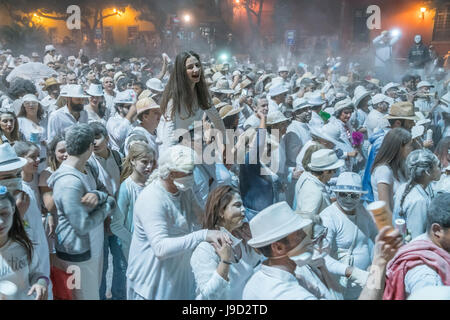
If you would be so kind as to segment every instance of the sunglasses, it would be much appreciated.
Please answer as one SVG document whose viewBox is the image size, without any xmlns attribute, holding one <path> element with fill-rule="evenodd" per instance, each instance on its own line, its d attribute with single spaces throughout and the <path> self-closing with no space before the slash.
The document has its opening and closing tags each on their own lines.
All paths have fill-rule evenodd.
<svg viewBox="0 0 450 320">
<path fill-rule="evenodd" d="M 356 193 L 351 193 L 339 192 L 338 195 L 343 198 L 347 198 L 358 199 L 360 198 L 360 194 Z"/>
</svg>

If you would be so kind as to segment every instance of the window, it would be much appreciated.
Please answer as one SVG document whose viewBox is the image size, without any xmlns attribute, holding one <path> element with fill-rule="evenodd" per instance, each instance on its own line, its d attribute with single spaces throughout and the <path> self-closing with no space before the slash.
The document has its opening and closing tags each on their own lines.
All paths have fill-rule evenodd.
<svg viewBox="0 0 450 320">
<path fill-rule="evenodd" d="M 138 37 L 139 32 L 138 30 L 138 26 L 129 26 L 128 29 L 128 43 L 132 43 L 136 41 Z"/>
<path fill-rule="evenodd" d="M 105 27 L 103 28 L 104 34 L 104 41 L 108 44 L 112 44 L 114 43 L 113 32 L 112 27 Z"/>
<path fill-rule="evenodd" d="M 448 4 L 441 7 L 436 10 L 435 24 L 434 27 L 432 40 L 435 41 L 450 41 L 450 4 Z"/>
</svg>

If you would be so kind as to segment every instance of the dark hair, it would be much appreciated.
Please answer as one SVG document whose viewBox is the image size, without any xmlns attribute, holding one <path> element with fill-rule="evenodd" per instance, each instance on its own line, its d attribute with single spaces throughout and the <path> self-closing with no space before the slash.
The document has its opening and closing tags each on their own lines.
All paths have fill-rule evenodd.
<svg viewBox="0 0 450 320">
<path fill-rule="evenodd" d="M 108 138 L 108 135 L 106 127 L 100 122 L 98 121 L 94 121 L 89 123 L 94 133 L 94 136 L 103 135 L 103 137 Z"/>
<path fill-rule="evenodd" d="M 141 122 L 143 121 L 143 117 L 144 115 L 148 115 L 149 114 L 151 110 L 149 109 L 147 110 L 146 110 L 137 115 L 137 117 Z"/>
<path fill-rule="evenodd" d="M 269 245 L 259 248 L 257 248 L 258 251 L 266 257 L 272 257 L 272 250 L 271 245 L 273 244 L 269 244 Z M 280 242 L 286 245 L 290 244 L 287 236 L 283 238 L 274 242 Z"/>
<path fill-rule="evenodd" d="M 66 132 L 65 137 L 67 153 L 70 155 L 78 156 L 86 152 L 94 141 L 95 138 L 93 129 L 87 124 L 75 124 L 69 128 Z"/>
<path fill-rule="evenodd" d="M 51 169 L 51 170 L 56 171 L 58 168 L 60 164 L 57 160 L 56 157 L 56 148 L 59 142 L 64 141 L 64 136 L 60 134 L 54 137 L 48 146 L 47 151 L 47 156 L 48 160 L 47 161 Z"/>
<path fill-rule="evenodd" d="M 14 241 L 19 243 L 25 249 L 27 254 L 28 262 L 31 263 L 33 254 L 33 244 L 28 236 L 26 232 L 16 204 L 15 199 L 8 191 L 4 194 L 0 194 L 0 200 L 8 200 L 10 203 L 13 210 L 13 221 L 12 226 L 8 233 L 8 238 Z"/>
<path fill-rule="evenodd" d="M 398 173 L 402 170 L 402 164 L 405 159 L 403 159 L 401 154 L 402 148 L 412 140 L 412 137 L 410 132 L 403 128 L 394 128 L 389 131 L 384 138 L 381 146 L 376 156 L 373 164 L 371 170 L 372 173 L 376 167 L 380 165 L 388 165 L 393 172 L 394 177 L 400 181 Z"/>
<path fill-rule="evenodd" d="M 42 119 L 44 115 L 44 111 L 40 102 L 38 103 L 38 107 L 37 116 L 38 120 L 42 120 Z M 22 117 L 26 118 L 26 111 L 24 106 L 22 103 L 19 113 L 18 112 L 17 117 Z"/>
<path fill-rule="evenodd" d="M 8 91 L 8 95 L 14 100 L 26 94 L 36 94 L 37 92 L 36 86 L 34 85 L 32 81 L 20 78 L 16 78 L 18 79 L 13 80 Z"/>
<path fill-rule="evenodd" d="M 231 201 L 234 195 L 240 192 L 232 186 L 226 185 L 224 186 L 220 186 L 211 191 L 208 196 L 205 207 L 205 212 L 202 223 L 204 229 L 213 230 L 217 229 L 217 222 L 218 224 L 220 214 L 222 213 Z"/>
<path fill-rule="evenodd" d="M 190 81 L 187 76 L 186 67 L 186 60 L 190 57 L 196 57 L 202 70 L 203 68 L 198 54 L 192 51 L 186 51 L 177 55 L 175 62 L 175 67 L 172 71 L 168 82 L 164 90 L 160 106 L 163 116 L 165 116 L 167 111 L 169 101 L 172 99 L 173 107 L 172 112 L 169 116 L 173 118 L 176 111 L 179 115 L 183 106 L 186 110 L 188 115 L 191 116 L 194 114 L 194 95 L 191 89 Z M 200 79 L 199 83 L 195 84 L 194 90 L 196 94 L 199 107 L 204 110 L 210 109 L 210 97 L 207 84 L 206 83 L 203 70 L 200 72 Z"/>
<path fill-rule="evenodd" d="M 403 84 L 412 80 L 415 80 L 415 77 L 413 75 L 407 74 L 406 75 L 402 77 L 402 84 Z"/>
<path fill-rule="evenodd" d="M 139 86 L 142 90 L 143 89 L 145 88 L 144 84 L 140 81 L 133 81 L 133 85 Z"/>
<path fill-rule="evenodd" d="M 235 124 L 236 120 L 239 116 L 239 113 L 235 114 L 231 116 L 228 116 L 223 119 L 223 124 L 224 122 L 225 129 L 234 129 Z"/>
<path fill-rule="evenodd" d="M 439 159 L 441 163 L 444 168 L 448 166 L 450 164 L 447 160 L 447 157 L 448 151 L 450 147 L 450 135 L 446 137 L 442 138 L 436 147 L 435 151 L 434 152 L 435 154 Z"/>
<path fill-rule="evenodd" d="M 11 111 L 0 111 L 0 122 L 1 120 L 2 115 L 7 114 L 12 116 L 14 120 L 14 128 L 12 132 L 11 133 L 11 139 L 11 140 L 13 140 L 8 142 L 12 144 L 16 141 L 20 140 L 19 125 L 17 117 L 15 113 Z M 2 130 L 0 128 L 0 134 L 3 134 Z M 2 143 L 6 142 L 4 141 L 2 141 L 0 137 L 1 144 Z"/>
<path fill-rule="evenodd" d="M 432 201 L 427 213 L 426 230 L 429 231 L 433 223 L 438 223 L 441 227 L 446 228 L 450 227 L 450 192 L 441 192 L 443 193 L 438 193 Z"/>
</svg>

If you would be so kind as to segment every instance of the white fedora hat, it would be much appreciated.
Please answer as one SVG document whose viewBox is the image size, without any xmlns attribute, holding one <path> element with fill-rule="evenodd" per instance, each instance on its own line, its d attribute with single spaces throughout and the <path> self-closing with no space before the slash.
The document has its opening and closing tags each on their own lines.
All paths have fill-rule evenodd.
<svg viewBox="0 0 450 320">
<path fill-rule="evenodd" d="M 425 81 L 420 81 L 417 85 L 417 89 L 421 88 L 422 87 L 433 87 L 435 86 L 430 83 L 431 82 Z"/>
<path fill-rule="evenodd" d="M 248 242 L 249 245 L 255 248 L 260 248 L 271 244 L 283 238 L 296 231 L 304 228 L 312 224 L 312 220 L 303 218 L 301 215 L 295 213 L 287 203 L 284 201 L 282 202 L 276 203 L 266 208 L 257 214 L 249 223 L 252 237 Z"/>
<path fill-rule="evenodd" d="M 386 91 L 393 88 L 397 88 L 400 87 L 400 84 L 392 82 L 391 82 L 387 84 L 382 88 L 382 93 L 385 94 L 386 94 Z"/>
<path fill-rule="evenodd" d="M 83 98 L 88 98 L 89 96 L 85 94 L 83 89 L 81 85 L 75 84 L 68 84 L 66 85 L 61 87 L 60 96 L 61 97 Z"/>
<path fill-rule="evenodd" d="M 322 128 L 318 128 L 314 126 L 311 126 L 310 128 L 310 132 L 311 136 L 313 136 L 329 142 L 333 143 L 333 145 L 336 145 L 336 141 L 326 132 L 323 130 L 323 126 Z"/>
<path fill-rule="evenodd" d="M 164 86 L 160 79 L 154 78 L 150 78 L 146 83 L 147 88 L 158 92 L 161 93 L 164 91 Z"/>
<path fill-rule="evenodd" d="M 370 92 L 366 90 L 363 86 L 358 86 L 355 88 L 353 102 L 355 108 L 357 108 L 360 102 L 365 98 L 369 96 L 370 96 Z"/>
<path fill-rule="evenodd" d="M 329 149 L 322 149 L 312 153 L 311 160 L 308 166 L 311 170 L 316 171 L 332 170 L 337 169 L 341 167 L 345 164 L 344 160 L 338 159 L 336 154 L 333 150 Z"/>
<path fill-rule="evenodd" d="M 54 46 L 50 44 L 51 45 L 46 45 L 45 48 L 45 52 L 56 50 Z"/>
<path fill-rule="evenodd" d="M 273 85 L 273 81 L 272 80 L 272 85 L 269 90 L 269 95 L 272 97 L 274 97 L 288 92 L 288 90 L 285 86 L 281 85 L 283 84 Z"/>
<path fill-rule="evenodd" d="M 101 84 L 90 84 L 89 88 L 86 91 L 87 94 L 91 96 L 103 96 L 103 89 Z"/>
<path fill-rule="evenodd" d="M 114 100 L 114 103 L 117 104 L 134 104 L 136 101 L 136 95 L 134 91 L 130 89 L 120 92 L 118 92 Z"/>
<path fill-rule="evenodd" d="M 309 97 L 308 98 L 308 104 L 310 104 L 312 106 L 321 106 L 327 102 L 321 98 L 320 94 L 313 94 Z"/>
<path fill-rule="evenodd" d="M 305 98 L 298 98 L 293 101 L 293 108 L 292 112 L 295 112 L 304 108 L 310 107 L 312 105 L 308 104 L 308 100 Z"/>
<path fill-rule="evenodd" d="M 389 103 L 389 97 L 384 94 L 383 94 L 377 93 L 379 94 L 375 94 L 371 99 L 372 106 L 382 102 L 386 102 Z"/>
<path fill-rule="evenodd" d="M 288 121 L 291 119 L 285 117 L 282 112 L 278 111 L 273 111 L 267 114 L 267 125 L 272 125 Z"/>
<path fill-rule="evenodd" d="M 15 170 L 23 167 L 27 162 L 27 160 L 21 157 L 18 157 L 13 148 L 9 143 L 5 143 L 1 145 L 0 146 L 0 172 L 3 172 Z"/>
<path fill-rule="evenodd" d="M 354 109 L 354 105 L 352 101 L 349 97 L 346 98 L 337 102 L 334 107 L 334 112 L 336 113 L 344 109 L 349 108 L 350 108 Z"/>
<path fill-rule="evenodd" d="M 333 192 L 343 192 L 358 193 L 365 194 L 368 192 L 363 190 L 362 185 L 361 177 L 357 173 L 351 172 L 344 172 L 339 175 L 335 187 L 331 188 Z"/>
<path fill-rule="evenodd" d="M 278 69 L 278 73 L 281 72 L 289 72 L 289 70 L 287 66 L 280 66 Z"/>
</svg>

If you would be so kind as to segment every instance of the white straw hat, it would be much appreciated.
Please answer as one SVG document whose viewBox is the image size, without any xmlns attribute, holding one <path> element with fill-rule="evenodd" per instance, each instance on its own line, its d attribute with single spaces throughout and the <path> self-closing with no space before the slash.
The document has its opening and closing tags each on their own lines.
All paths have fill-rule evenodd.
<svg viewBox="0 0 450 320">
<path fill-rule="evenodd" d="M 60 96 L 61 97 L 84 98 L 88 98 L 89 96 L 85 94 L 82 86 L 77 84 L 68 84 L 66 85 L 61 87 Z"/>
<path fill-rule="evenodd" d="M 91 96 L 103 96 L 103 89 L 101 84 L 90 84 L 89 88 L 86 91 L 87 94 Z"/>
<path fill-rule="evenodd" d="M 334 112 L 336 113 L 344 109 L 349 108 L 350 108 L 354 109 L 354 105 L 352 101 L 349 97 L 346 98 L 337 102 L 334 107 Z"/>
<path fill-rule="evenodd" d="M 267 114 L 267 125 L 273 125 L 279 123 L 285 122 L 291 120 L 287 118 L 286 118 L 282 112 L 278 111 L 273 111 Z"/>
<path fill-rule="evenodd" d="M 329 149 L 322 149 L 317 151 L 312 154 L 310 163 L 308 165 L 309 168 L 314 171 L 319 171 L 332 170 L 337 169 L 341 167 L 345 164 L 344 160 L 338 159 L 336 154 L 333 150 Z"/>
<path fill-rule="evenodd" d="M 400 84 L 392 82 L 391 82 L 387 84 L 382 88 L 382 93 L 385 94 L 386 94 L 386 91 L 393 88 L 397 88 L 401 85 Z"/>
<path fill-rule="evenodd" d="M 302 216 L 295 213 L 287 203 L 284 201 L 282 202 L 276 203 L 266 208 L 257 214 L 249 223 L 252 237 L 248 242 L 249 245 L 255 248 L 260 248 L 271 244 L 283 238 L 296 231 L 304 228 L 312 224 L 312 220 L 303 218 Z"/>
<path fill-rule="evenodd" d="M 118 92 L 114 100 L 114 103 L 117 104 L 134 104 L 136 101 L 136 95 L 134 91 L 130 89 L 120 92 Z"/>
<path fill-rule="evenodd" d="M 9 143 L 3 143 L 0 147 L 0 172 L 3 172 L 15 170 L 23 167 L 27 162 L 27 160 L 21 157 L 18 157 L 13 148 Z"/>
<path fill-rule="evenodd" d="M 366 90 L 363 86 L 358 86 L 355 88 L 353 102 L 355 108 L 357 108 L 360 102 L 365 98 L 369 96 L 370 96 L 370 92 Z"/>
<path fill-rule="evenodd" d="M 158 92 L 161 93 L 164 91 L 164 86 L 160 79 L 154 78 L 150 78 L 146 83 L 147 88 Z"/>
</svg>

